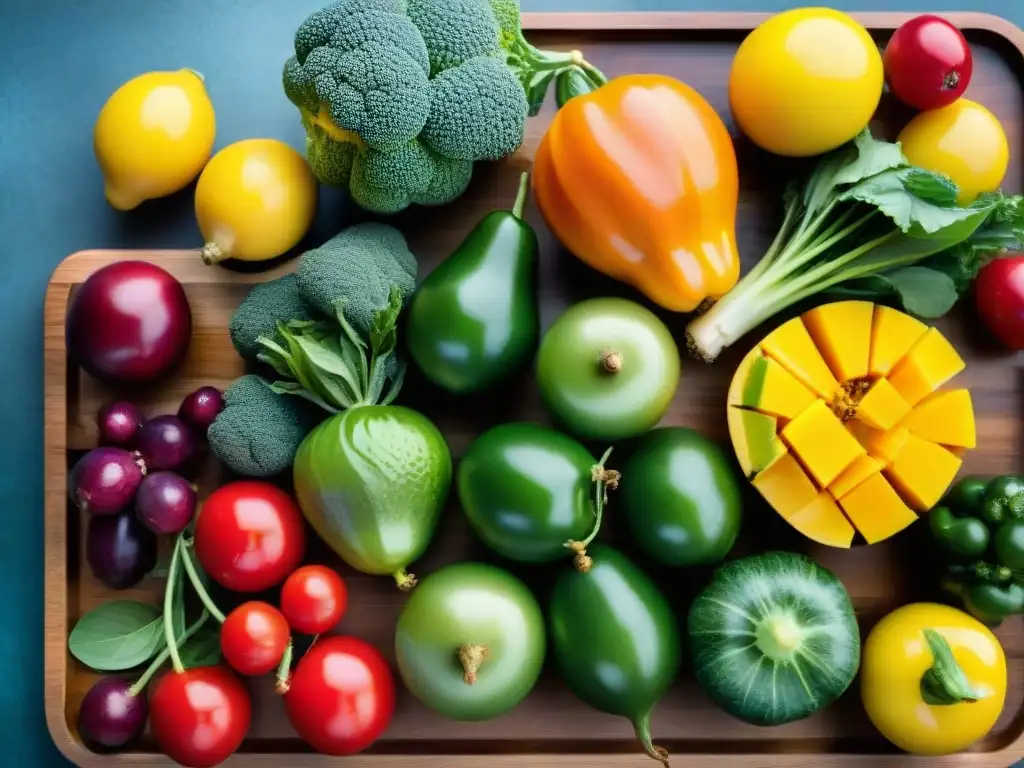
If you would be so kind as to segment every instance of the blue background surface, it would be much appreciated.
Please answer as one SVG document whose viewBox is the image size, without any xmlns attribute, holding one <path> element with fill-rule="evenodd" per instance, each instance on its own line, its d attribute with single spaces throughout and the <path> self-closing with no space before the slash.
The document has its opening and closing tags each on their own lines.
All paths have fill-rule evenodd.
<svg viewBox="0 0 1024 768">
<path fill-rule="evenodd" d="M 302 135 L 294 110 L 280 91 L 280 65 L 290 52 L 292 31 L 308 13 L 327 3 L 323 0 L 0 0 L 0 363 L 0 739 L 0 764 L 36 768 L 66 765 L 48 737 L 42 707 L 42 303 L 48 276 L 63 257 L 83 248 L 194 247 L 201 240 L 187 205 L 178 205 L 173 216 L 147 218 L 145 227 L 107 207 L 91 146 L 91 130 L 99 107 L 120 84 L 143 71 L 189 66 L 203 72 L 218 116 L 217 148 L 249 136 L 272 136 L 301 147 Z M 523 0 L 524 10 L 782 10 L 798 4 L 772 0 Z M 900 0 L 897 10 L 986 10 L 1024 26 L 1024 4 L 1013 0 Z M 845 10 L 892 10 L 894 0 L 847 0 L 830 4 Z"/>
</svg>

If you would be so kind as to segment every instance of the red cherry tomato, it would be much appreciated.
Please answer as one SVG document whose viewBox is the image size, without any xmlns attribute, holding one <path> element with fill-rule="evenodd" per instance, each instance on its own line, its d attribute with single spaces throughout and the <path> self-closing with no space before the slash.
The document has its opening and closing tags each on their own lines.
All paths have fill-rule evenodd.
<svg viewBox="0 0 1024 768">
<path fill-rule="evenodd" d="M 238 749 L 248 732 L 251 721 L 251 702 L 247 689 L 236 675 L 223 666 L 193 667 L 180 673 L 171 670 L 158 681 L 151 698 L 149 722 L 151 731 L 159 749 L 174 761 L 188 768 L 208 768 L 220 764 Z"/>
<path fill-rule="evenodd" d="M 281 610 L 293 631 L 314 635 L 328 632 L 339 622 L 347 607 L 347 589 L 341 577 L 333 570 L 321 565 L 307 565 L 296 570 L 287 578 L 282 588 L 280 600 Z"/>
<path fill-rule="evenodd" d="M 366 749 L 384 733 L 394 712 L 395 700 L 395 685 L 392 673 L 381 653 L 363 640 L 345 636 L 330 636 L 317 641 L 298 663 L 292 675 L 289 692 L 284 695 L 285 712 L 294 729 L 308 744 L 321 753 L 337 756 L 351 755 Z"/>
<path fill-rule="evenodd" d="M 993 336 L 1005 346 L 1015 350 L 1024 349 L 1024 256 L 996 258 L 982 268 L 975 282 L 974 289 L 977 311 L 984 324 Z"/>
<path fill-rule="evenodd" d="M 897 98 L 906 104 L 920 110 L 929 110 L 951 104 L 963 94 L 972 76 L 973 64 L 970 47 L 960 30 L 941 17 L 925 14 L 910 19 L 896 30 L 885 49 L 883 57 L 884 70 L 889 87 Z"/>
<path fill-rule="evenodd" d="M 286 649 L 290 635 L 288 624 L 283 614 L 272 605 L 259 601 L 250 601 L 238 606 L 227 617 L 221 627 L 220 642 L 223 655 L 230 665 L 241 674 L 254 676 L 268 673 L 279 665 Z"/>
<path fill-rule="evenodd" d="M 239 592 L 259 592 L 277 585 L 298 566 L 305 552 L 306 536 L 302 514 L 294 500 L 284 491 L 269 483 L 261 481 L 237 481 L 223 486 L 210 495 L 201 508 L 196 523 L 195 550 L 201 565 L 212 578 L 227 589 Z"/>
</svg>

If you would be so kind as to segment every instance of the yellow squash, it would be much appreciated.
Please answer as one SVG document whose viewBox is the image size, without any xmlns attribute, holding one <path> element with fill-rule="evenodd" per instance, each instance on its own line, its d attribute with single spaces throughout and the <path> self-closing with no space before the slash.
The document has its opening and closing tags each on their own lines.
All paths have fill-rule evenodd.
<svg viewBox="0 0 1024 768">
<path fill-rule="evenodd" d="M 882 619 L 870 633 L 864 644 L 860 673 L 862 702 L 872 723 L 891 742 L 904 751 L 920 755 L 935 756 L 959 752 L 985 736 L 996 723 L 1004 706 L 1007 684 L 1007 674 L 1005 654 L 997 639 L 989 629 L 972 617 L 952 607 L 928 603 L 916 603 L 899 608 Z"/>
<path fill-rule="evenodd" d="M 220 150 L 204 169 L 196 188 L 195 209 L 198 224 L 206 243 L 202 251 L 204 263 L 212 264 L 229 258 L 252 262 L 266 261 L 281 256 L 297 245 L 309 229 L 315 215 L 318 193 L 317 183 L 305 158 L 287 144 L 273 139 L 256 138 L 236 142 Z"/>
<path fill-rule="evenodd" d="M 154 71 L 137 76 L 119 87 L 102 107 L 94 127 L 94 152 L 104 178 L 106 199 L 117 210 L 130 210 L 147 200 L 169 195 L 182 189 L 194 180 L 209 159 L 215 139 L 215 114 L 201 75 L 189 68 L 175 71 Z"/>
<path fill-rule="evenodd" d="M 868 545 L 884 540 L 909 526 L 938 502 L 960 470 L 962 450 L 975 447 L 975 423 L 969 391 L 940 389 L 965 367 L 958 353 L 939 332 L 891 308 L 860 301 L 826 303 L 778 327 L 743 358 L 726 396 L 729 431 L 740 466 L 770 506 L 797 530 L 818 543 L 836 547 L 851 547 L 857 533 Z"/>
</svg>

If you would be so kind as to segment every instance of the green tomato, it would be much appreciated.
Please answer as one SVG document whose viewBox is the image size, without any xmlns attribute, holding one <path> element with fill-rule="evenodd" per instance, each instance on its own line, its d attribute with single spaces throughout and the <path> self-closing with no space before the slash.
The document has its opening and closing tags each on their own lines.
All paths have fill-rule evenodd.
<svg viewBox="0 0 1024 768">
<path fill-rule="evenodd" d="M 538 680 L 544 661 L 546 640 L 543 614 L 534 596 L 520 580 L 498 567 L 480 563 L 456 563 L 430 574 L 415 588 L 400 615 L 396 629 L 395 646 L 398 671 L 406 687 L 423 704 L 446 717 L 457 720 L 486 720 L 510 711 L 526 697 Z"/>
<path fill-rule="evenodd" d="M 422 414 L 401 406 L 368 405 L 347 410 L 325 420 L 306 437 L 298 449 L 293 468 L 294 488 L 301 511 L 319 536 L 348 564 L 361 572 L 378 575 L 391 574 L 403 589 L 416 583 L 404 569 L 424 553 L 445 505 L 452 478 L 452 462 L 448 447 L 437 427 Z"/>
<path fill-rule="evenodd" d="M 691 429 L 680 427 L 658 428 L 642 437 L 637 448 L 623 466 L 618 495 L 623 516 L 634 540 L 647 557 L 658 563 L 673 566 L 689 566 L 713 564 L 723 560 L 735 543 L 742 521 L 741 491 L 728 460 L 720 447 Z"/>
<path fill-rule="evenodd" d="M 637 435 L 651 429 L 662 419 L 673 399 L 680 380 L 680 358 L 678 349 L 667 327 L 649 310 L 634 302 L 618 298 L 598 298 L 580 302 L 564 312 L 544 335 L 538 355 L 537 378 L 542 397 L 555 418 L 571 432 L 584 439 L 614 441 Z"/>
<path fill-rule="evenodd" d="M 511 423 L 497 426 L 480 435 L 470 446 L 458 465 L 457 490 L 461 504 L 472 529 L 489 548 L 506 558 L 522 562 L 546 562 L 573 555 L 573 551 L 566 546 L 569 541 L 583 541 L 600 525 L 595 516 L 593 471 L 598 462 L 587 449 L 571 437 L 544 426 L 528 423 Z"/>
</svg>

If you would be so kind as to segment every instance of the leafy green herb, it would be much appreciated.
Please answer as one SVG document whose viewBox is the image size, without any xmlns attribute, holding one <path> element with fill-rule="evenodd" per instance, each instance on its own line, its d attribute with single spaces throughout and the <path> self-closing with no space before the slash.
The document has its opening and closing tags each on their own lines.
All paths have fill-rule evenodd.
<svg viewBox="0 0 1024 768">
<path fill-rule="evenodd" d="M 157 607 L 136 601 L 118 600 L 100 605 L 82 617 L 69 635 L 69 650 L 76 659 L 94 670 L 105 672 L 127 670 L 145 663 L 157 655 L 164 646 L 163 623 L 162 613 Z"/>
<path fill-rule="evenodd" d="M 969 287 L 982 265 L 1006 249 L 1020 249 L 1024 240 L 1024 197 L 989 192 L 967 207 L 956 205 L 958 189 L 949 178 L 910 165 L 898 144 L 875 140 L 866 129 L 854 141 L 822 157 L 802 185 L 790 184 L 784 195 L 785 217 L 774 241 L 757 265 L 726 295 L 687 327 L 688 343 L 692 352 L 710 363 L 726 348 L 765 320 L 796 303 L 825 292 L 899 304 L 906 310 L 927 318 L 945 314 Z"/>
<path fill-rule="evenodd" d="M 205 623 L 189 638 L 184 643 L 179 640 L 179 649 L 181 661 L 186 668 L 205 666 L 211 666 L 219 663 L 221 659 L 220 635 L 219 626 L 215 624 Z"/>
</svg>

